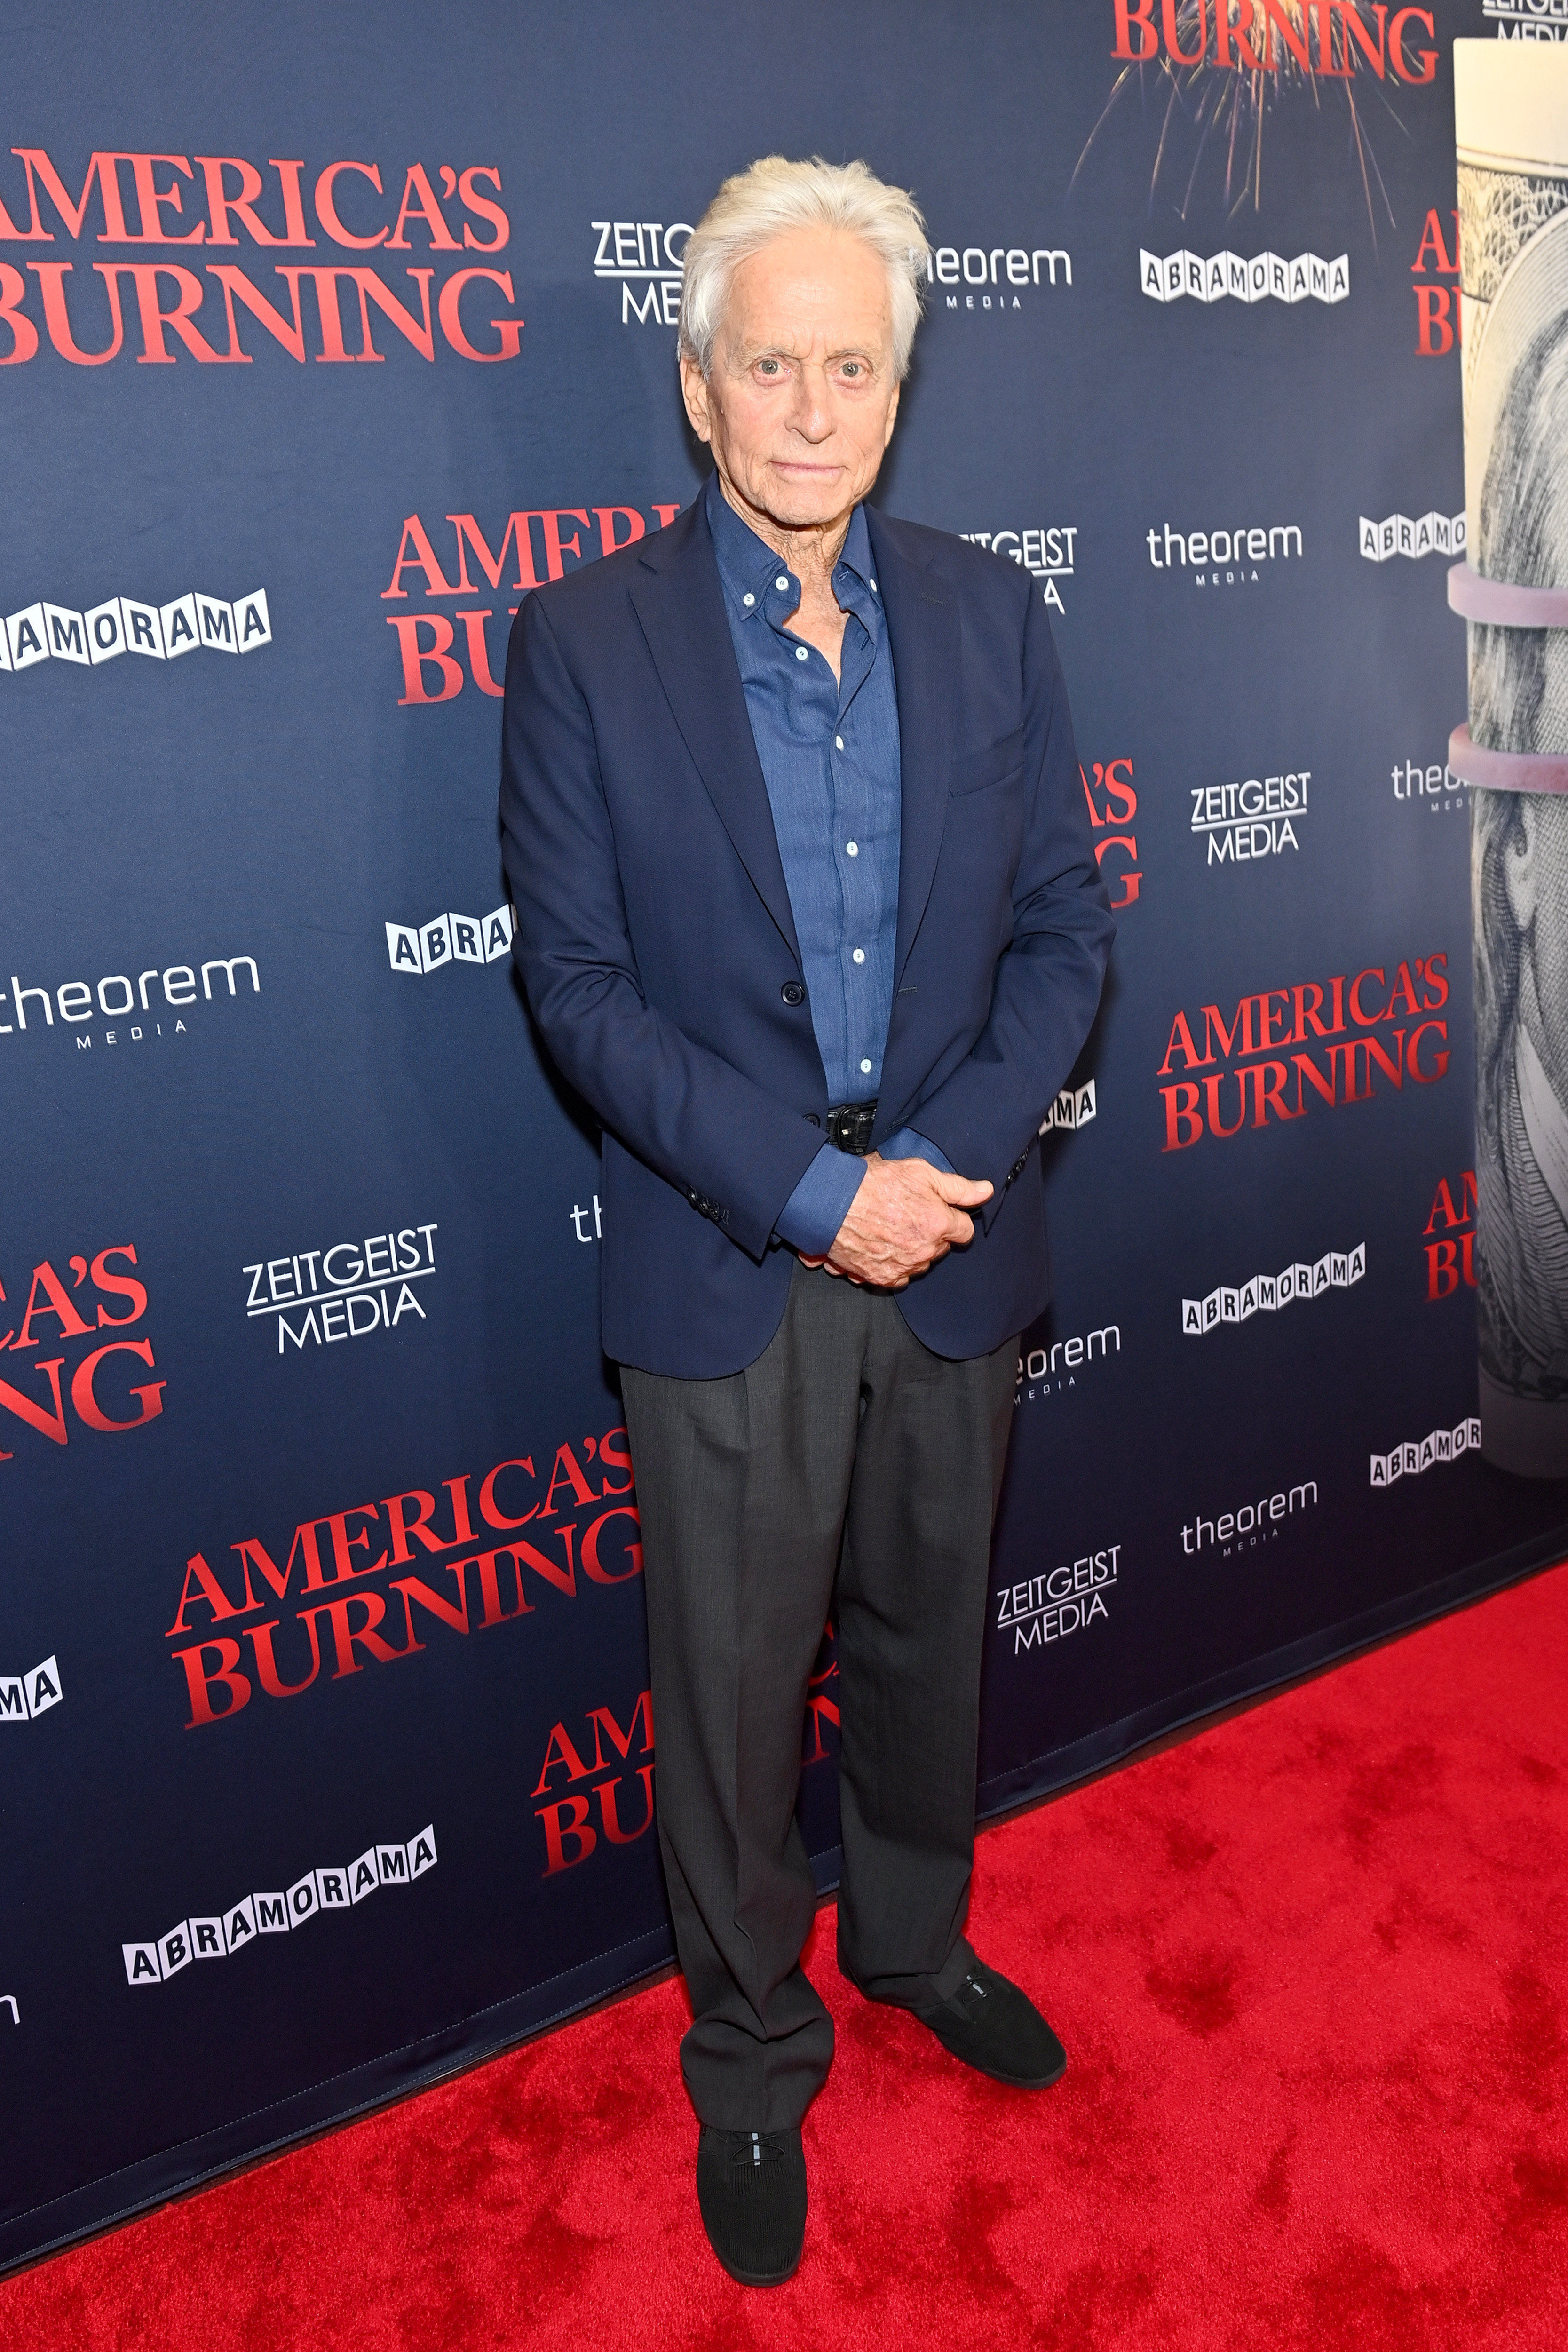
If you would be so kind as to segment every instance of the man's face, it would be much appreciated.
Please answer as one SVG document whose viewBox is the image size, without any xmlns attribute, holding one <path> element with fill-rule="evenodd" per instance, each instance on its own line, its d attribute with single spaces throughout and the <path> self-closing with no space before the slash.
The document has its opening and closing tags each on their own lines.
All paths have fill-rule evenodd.
<svg viewBox="0 0 1568 2352">
<path fill-rule="evenodd" d="M 683 390 L 694 430 L 711 446 L 722 478 L 755 512 L 789 529 L 828 524 L 845 515 L 873 486 L 893 429 L 898 401 L 886 268 L 877 255 L 859 240 L 837 230 L 807 229 L 779 237 L 736 268 L 706 381 L 690 361 L 682 362 Z"/>
</svg>

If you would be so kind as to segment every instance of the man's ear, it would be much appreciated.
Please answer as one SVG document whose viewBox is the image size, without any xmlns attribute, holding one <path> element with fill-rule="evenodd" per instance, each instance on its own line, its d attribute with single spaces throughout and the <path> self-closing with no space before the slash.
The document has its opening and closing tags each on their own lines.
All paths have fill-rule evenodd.
<svg viewBox="0 0 1568 2352">
<path fill-rule="evenodd" d="M 884 434 L 884 450 L 890 443 L 898 411 L 902 386 L 901 383 L 894 385 L 888 411 Z"/>
<path fill-rule="evenodd" d="M 692 428 L 699 439 L 706 444 L 712 440 L 706 382 L 694 359 L 683 354 L 680 361 L 680 373 L 684 402 Z"/>
<path fill-rule="evenodd" d="M 1529 931 L 1533 925 L 1538 898 L 1537 861 L 1539 850 L 1537 813 L 1527 794 L 1520 794 L 1514 823 L 1504 846 L 1503 871 L 1511 908 L 1515 922 L 1521 934 Z"/>
</svg>

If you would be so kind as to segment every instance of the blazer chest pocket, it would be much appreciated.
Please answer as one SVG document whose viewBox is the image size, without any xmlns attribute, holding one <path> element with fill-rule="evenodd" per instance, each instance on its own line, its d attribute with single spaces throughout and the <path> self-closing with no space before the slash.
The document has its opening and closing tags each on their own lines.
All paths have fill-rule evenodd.
<svg viewBox="0 0 1568 2352">
<path fill-rule="evenodd" d="M 1023 738 L 1021 729 L 977 751 L 959 755 L 953 761 L 949 773 L 949 793 L 955 798 L 976 793 L 1020 774 L 1023 763 Z"/>
</svg>

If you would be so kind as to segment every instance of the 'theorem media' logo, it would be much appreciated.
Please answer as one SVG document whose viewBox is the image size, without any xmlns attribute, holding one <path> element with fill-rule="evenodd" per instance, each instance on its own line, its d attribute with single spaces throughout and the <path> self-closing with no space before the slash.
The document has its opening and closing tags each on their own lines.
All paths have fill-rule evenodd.
<svg viewBox="0 0 1568 2352">
<path fill-rule="evenodd" d="M 1299 526 L 1258 526 L 1181 533 L 1166 523 L 1162 531 L 1152 528 L 1145 534 L 1152 568 L 1166 572 L 1189 569 L 1198 588 L 1254 584 L 1260 583 L 1260 563 L 1303 558 L 1302 532 Z"/>
<path fill-rule="evenodd" d="M 8 992 L 0 987 L 0 1011 L 9 1003 L 16 1016 L 14 1023 L 0 1022 L 0 1037 L 54 1029 L 57 1007 L 62 1025 L 78 1027 L 75 1043 L 78 1051 L 91 1048 L 94 1032 L 79 1028 L 99 1015 L 121 1024 L 100 1032 L 105 1045 L 147 1042 L 187 1033 L 183 1013 L 201 1001 L 214 1001 L 213 974 L 223 975 L 230 999 L 246 993 L 236 986 L 235 972 L 248 972 L 251 994 L 260 993 L 258 969 L 254 957 L 213 957 L 201 963 L 199 992 L 196 968 L 183 963 L 141 970 L 133 981 L 129 974 L 105 975 L 95 986 L 83 981 L 68 982 L 54 988 L 25 983 L 13 972 Z M 42 1024 L 37 1009 L 29 1019 L 27 1006 L 42 1007 Z"/>
<path fill-rule="evenodd" d="M 1285 1491 L 1276 1491 L 1210 1518 L 1200 1517 L 1180 1528 L 1183 1553 L 1193 1558 L 1207 1550 L 1217 1550 L 1221 1558 L 1280 1538 L 1282 1522 L 1288 1522 L 1300 1507 L 1302 1512 L 1317 1506 L 1319 1498 L 1316 1480 L 1306 1480 Z"/>
</svg>

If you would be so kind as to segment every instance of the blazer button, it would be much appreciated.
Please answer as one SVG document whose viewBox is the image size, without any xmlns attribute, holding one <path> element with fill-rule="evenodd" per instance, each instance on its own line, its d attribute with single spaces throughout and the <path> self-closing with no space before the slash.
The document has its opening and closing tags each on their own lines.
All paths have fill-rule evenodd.
<svg viewBox="0 0 1568 2352">
<path fill-rule="evenodd" d="M 782 1002 L 787 1005 L 792 1007 L 799 1006 L 804 1000 L 806 992 L 802 983 L 797 981 L 789 981 L 783 984 L 780 992 Z"/>
</svg>

